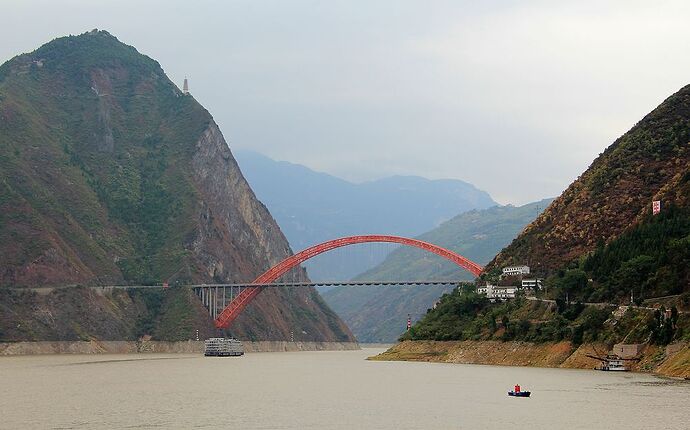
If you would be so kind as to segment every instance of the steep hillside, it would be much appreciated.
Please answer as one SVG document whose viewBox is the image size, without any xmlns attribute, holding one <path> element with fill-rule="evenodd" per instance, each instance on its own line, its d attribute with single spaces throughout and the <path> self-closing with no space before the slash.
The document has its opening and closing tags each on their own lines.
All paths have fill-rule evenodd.
<svg viewBox="0 0 690 430">
<path fill-rule="evenodd" d="M 487 193 L 459 180 L 428 180 L 423 178 L 397 176 L 360 184 L 354 184 L 326 174 L 313 171 L 301 165 L 276 161 L 256 153 L 247 151 L 237 151 L 236 155 L 241 168 L 258 197 L 271 211 L 294 249 L 301 249 L 333 238 L 357 234 L 375 233 L 414 236 L 433 228 L 443 221 L 468 210 L 488 208 L 496 204 Z M 378 263 L 382 260 L 371 261 L 374 256 L 353 253 L 345 258 L 341 255 L 321 255 L 317 264 L 307 266 L 311 279 L 320 280 L 349 279 Z"/>
<path fill-rule="evenodd" d="M 540 273 L 550 275 L 545 282 L 546 289 L 530 300 L 520 297 L 506 303 L 492 303 L 468 289 L 456 290 L 444 297 L 439 307 L 429 312 L 404 338 L 418 340 L 517 340 L 535 342 L 557 342 L 565 340 L 577 346 L 583 342 L 603 342 L 610 347 L 617 342 L 663 344 L 690 341 L 690 102 L 690 86 L 686 86 L 665 101 L 610 147 L 533 223 L 489 264 L 485 278 L 495 277 L 502 266 L 513 263 L 528 263 Z M 661 213 L 652 214 L 651 200 L 661 200 Z"/>
<path fill-rule="evenodd" d="M 612 347 L 615 343 L 643 343 L 666 345 L 672 342 L 690 342 L 690 294 L 683 295 L 669 308 L 661 307 L 656 310 L 650 307 L 653 303 L 647 303 L 642 307 L 619 307 L 614 304 L 589 305 L 578 302 L 567 303 L 564 299 L 553 301 L 522 297 L 510 301 L 491 303 L 485 296 L 476 293 L 474 286 L 464 286 L 442 297 L 437 307 L 429 312 L 407 332 L 401 336 L 401 340 L 436 340 L 440 341 L 473 340 L 523 341 L 539 343 L 567 341 L 575 345 L 598 342 Z"/>
<path fill-rule="evenodd" d="M 690 195 L 687 191 L 688 171 L 690 167 L 690 86 L 686 86 L 669 98 L 605 150 L 577 180 L 571 184 L 561 196 L 554 201 L 548 209 L 487 266 L 488 271 L 496 270 L 503 266 L 518 263 L 525 263 L 543 274 L 551 273 L 584 254 L 593 251 L 598 243 L 610 241 L 651 212 L 651 200 L 662 200 L 663 208 L 671 205 L 688 206 Z"/>
<path fill-rule="evenodd" d="M 33 52 L 17 56 L 0 67 L 0 286 L 11 287 L 156 283 L 167 281 L 172 284 L 249 281 L 291 253 L 290 246 L 266 208 L 258 201 L 242 175 L 223 136 L 209 113 L 191 96 L 183 93 L 168 79 L 159 64 L 102 30 L 56 39 Z M 288 339 L 293 327 L 301 327 L 316 340 L 349 339 L 349 331 L 310 288 L 283 292 L 277 289 L 264 292 L 233 327 L 233 333 L 242 337 Z"/>
<path fill-rule="evenodd" d="M 690 207 L 670 206 L 656 216 L 648 215 L 638 224 L 604 246 L 600 246 L 576 268 L 571 268 L 550 279 L 553 286 L 589 301 L 626 301 L 630 295 L 638 302 L 656 297 L 675 295 L 690 291 Z M 575 289 L 567 280 L 578 279 L 578 275 L 587 274 L 586 279 L 592 280 L 582 284 L 586 287 Z M 690 185 L 690 173 L 685 185 Z"/>
<path fill-rule="evenodd" d="M 441 295 L 452 290 L 453 286 L 431 286 L 407 287 L 385 286 L 387 287 L 365 288 L 339 287 L 322 293 L 325 301 L 344 319 L 361 342 L 394 342 L 404 329 L 408 313 L 415 320 L 422 316 L 438 299 Z M 509 206 L 497 206 L 483 210 L 474 210 L 461 214 L 442 224 L 437 228 L 423 234 L 418 238 L 455 251 L 481 264 L 485 264 L 503 247 L 516 237 L 523 228 L 537 217 L 553 199 L 547 199 L 519 207 Z M 356 277 L 357 280 L 472 280 L 472 275 L 444 259 L 414 248 L 403 247 L 394 251 L 378 266 Z"/>
</svg>

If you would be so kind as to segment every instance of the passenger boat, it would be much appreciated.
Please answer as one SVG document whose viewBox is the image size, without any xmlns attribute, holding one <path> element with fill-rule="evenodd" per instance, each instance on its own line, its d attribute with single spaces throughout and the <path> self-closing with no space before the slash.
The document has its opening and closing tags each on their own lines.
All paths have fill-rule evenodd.
<svg viewBox="0 0 690 430">
<path fill-rule="evenodd" d="M 240 356 L 244 354 L 242 343 L 238 340 L 233 338 L 210 338 L 205 341 L 205 347 L 204 356 L 211 356 L 224 357 L 227 356 Z"/>
</svg>

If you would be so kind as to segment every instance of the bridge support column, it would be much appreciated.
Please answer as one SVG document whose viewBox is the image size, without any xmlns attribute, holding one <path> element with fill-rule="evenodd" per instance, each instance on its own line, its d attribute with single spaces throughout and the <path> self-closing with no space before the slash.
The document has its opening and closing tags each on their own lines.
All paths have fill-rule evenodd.
<svg viewBox="0 0 690 430">
<path fill-rule="evenodd" d="M 194 294 L 198 297 L 204 307 L 208 310 L 209 316 L 215 320 L 226 306 L 247 287 L 234 285 L 203 285 L 193 287 Z"/>
</svg>

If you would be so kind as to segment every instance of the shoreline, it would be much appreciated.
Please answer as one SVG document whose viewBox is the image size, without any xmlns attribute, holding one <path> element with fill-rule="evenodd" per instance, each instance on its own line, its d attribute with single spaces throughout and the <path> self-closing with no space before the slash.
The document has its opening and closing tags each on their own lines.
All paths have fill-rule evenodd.
<svg viewBox="0 0 690 430">
<path fill-rule="evenodd" d="M 0 342 L 0 356 L 11 356 L 57 354 L 136 354 L 159 353 L 204 353 L 204 341 L 178 341 L 174 342 L 145 340 L 141 341 L 93 341 L 49 341 L 27 342 Z M 359 343 L 345 342 L 300 342 L 278 341 L 242 341 L 246 353 L 271 352 L 326 351 L 361 350 Z"/>
<path fill-rule="evenodd" d="M 597 344 L 583 344 L 576 347 L 569 342 L 564 342 L 537 344 L 525 342 L 475 341 L 405 341 L 395 345 L 383 353 L 367 358 L 373 361 L 410 361 L 467 364 L 538 367 L 584 369 L 593 369 L 599 364 L 598 360 L 588 357 L 588 355 L 601 356 L 602 351 L 609 351 L 605 345 Z M 651 373 L 661 376 L 684 379 L 690 378 L 690 343 L 678 343 L 664 347 L 645 344 L 637 356 L 640 361 L 627 361 L 626 365 L 634 372 Z"/>
</svg>

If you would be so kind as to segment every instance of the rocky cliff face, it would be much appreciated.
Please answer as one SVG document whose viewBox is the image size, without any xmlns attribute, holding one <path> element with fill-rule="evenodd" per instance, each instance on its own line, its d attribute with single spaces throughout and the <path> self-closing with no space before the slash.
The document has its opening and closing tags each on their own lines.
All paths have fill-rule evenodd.
<svg viewBox="0 0 690 430">
<path fill-rule="evenodd" d="M 196 185 L 201 195 L 197 215 L 196 236 L 190 245 L 199 268 L 205 273 L 199 273 L 202 279 L 221 279 L 237 282 L 245 282 L 258 276 L 256 267 L 270 267 L 292 253 L 281 231 L 267 210 L 257 199 L 242 175 L 225 140 L 216 124 L 212 122 L 198 139 L 191 164 Z"/>
<path fill-rule="evenodd" d="M 291 253 L 288 243 L 266 208 L 258 201 L 242 175 L 223 136 L 209 113 L 190 96 L 181 93 L 156 62 L 100 30 L 81 35 L 57 39 L 29 54 L 20 55 L 0 66 L 0 277 L 0 286 L 18 287 L 27 286 L 104 285 L 118 283 L 172 283 L 248 282 Z M 233 334 L 252 339 L 288 339 L 293 332 L 299 340 L 344 341 L 353 339 L 348 329 L 311 288 L 286 291 L 271 290 L 263 293 L 232 328 Z"/>
</svg>

